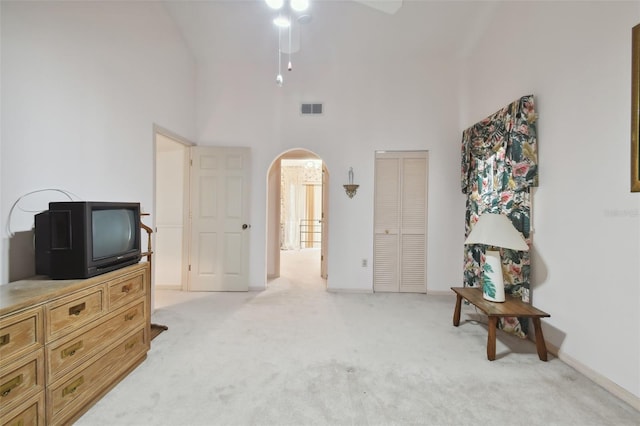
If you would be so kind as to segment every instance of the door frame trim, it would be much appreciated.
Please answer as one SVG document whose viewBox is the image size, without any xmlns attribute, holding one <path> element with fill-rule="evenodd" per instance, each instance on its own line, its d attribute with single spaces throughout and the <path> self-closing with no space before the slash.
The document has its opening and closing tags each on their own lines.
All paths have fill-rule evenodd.
<svg viewBox="0 0 640 426">
<path fill-rule="evenodd" d="M 273 168 L 277 163 L 280 167 L 280 160 L 288 158 L 296 158 L 293 156 L 287 157 L 287 154 L 294 154 L 298 152 L 305 152 L 322 161 L 323 170 L 326 174 L 327 183 L 329 182 L 330 176 L 329 168 L 326 162 L 321 155 L 308 148 L 302 147 L 286 149 L 275 156 L 267 168 L 265 190 L 266 190 L 265 217 L 265 289 L 269 280 L 280 276 L 280 260 L 279 253 L 275 255 L 276 270 L 274 275 L 269 277 L 269 251 L 274 242 L 270 240 L 269 225 L 269 221 L 273 219 L 269 214 L 269 204 L 271 196 L 275 196 L 280 197 L 280 187 L 279 185 L 276 194 L 271 194 L 269 183 L 269 178 Z M 327 252 L 324 259 L 325 265 L 324 270 L 328 276 L 328 262 L 329 256 L 328 239 L 329 232 L 327 224 L 329 223 L 330 213 L 329 206 L 323 202 L 322 211 L 324 213 L 323 224 L 323 229 L 321 247 L 321 253 Z M 323 185 L 323 191 L 326 191 L 326 198 L 329 199 L 330 191 L 330 185 Z M 323 269 L 321 259 L 321 274 Z M 322 277 L 327 283 L 327 278 Z M 275 228 L 279 229 L 279 225 Z M 279 207 L 277 209 L 279 214 Z"/>
<path fill-rule="evenodd" d="M 157 220 L 157 201 L 156 197 L 157 189 L 157 135 L 161 135 L 183 145 L 187 148 L 197 145 L 195 143 L 184 137 L 156 123 L 153 122 L 152 131 L 153 184 L 152 193 L 152 214 L 151 212 L 153 234 L 152 235 L 152 241 L 154 249 L 157 250 L 156 240 Z M 188 216 L 189 202 L 189 192 L 190 188 L 188 163 L 189 161 L 189 155 L 185 155 L 185 159 L 183 197 L 183 230 L 181 283 L 180 291 L 188 288 L 188 267 L 189 253 L 188 238 L 184 238 L 184 233 L 190 232 Z M 153 292 L 155 288 L 155 276 L 151 270 L 151 287 Z M 154 299 L 152 296 L 151 300 L 152 307 L 151 311 L 153 312 Z"/>
</svg>

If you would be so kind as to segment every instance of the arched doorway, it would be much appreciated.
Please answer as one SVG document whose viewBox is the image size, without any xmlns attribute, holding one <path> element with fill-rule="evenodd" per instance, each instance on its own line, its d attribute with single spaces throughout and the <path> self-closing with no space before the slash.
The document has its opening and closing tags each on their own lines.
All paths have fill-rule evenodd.
<svg viewBox="0 0 640 426">
<path fill-rule="evenodd" d="M 322 278 L 327 278 L 328 243 L 327 239 L 328 221 L 328 171 L 325 164 L 317 154 L 305 149 L 293 149 L 283 153 L 272 162 L 267 174 L 267 281 L 281 276 L 282 262 L 307 262 L 310 269 L 316 269 Z"/>
</svg>

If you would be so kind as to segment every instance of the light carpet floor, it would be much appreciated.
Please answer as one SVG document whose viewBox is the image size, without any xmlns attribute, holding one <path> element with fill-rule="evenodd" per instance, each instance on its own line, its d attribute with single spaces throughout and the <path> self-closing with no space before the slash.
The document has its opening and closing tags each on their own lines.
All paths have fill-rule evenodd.
<svg viewBox="0 0 640 426">
<path fill-rule="evenodd" d="M 497 360 L 490 363 L 486 358 L 487 330 L 472 307 L 464 306 L 460 327 L 451 326 L 455 297 L 412 294 L 356 294 L 326 292 L 324 280 L 319 279 L 319 262 L 296 261 L 296 256 L 317 257 L 317 249 L 283 253 L 282 277 L 270 282 L 266 291 L 243 293 L 188 293 L 158 290 L 152 321 L 170 327 L 153 341 L 147 360 L 78 420 L 77 425 L 501 425 L 640 425 L 640 413 L 550 354 L 549 362 L 539 362 L 534 343 L 498 331 Z"/>
</svg>

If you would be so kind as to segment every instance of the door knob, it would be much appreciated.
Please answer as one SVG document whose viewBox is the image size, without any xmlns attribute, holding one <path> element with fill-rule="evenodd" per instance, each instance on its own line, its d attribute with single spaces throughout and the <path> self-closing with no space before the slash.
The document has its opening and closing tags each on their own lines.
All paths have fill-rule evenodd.
<svg viewBox="0 0 640 426">
<path fill-rule="evenodd" d="M 242 227 L 243 230 L 250 228 L 251 226 L 247 224 L 243 224 Z"/>
</svg>

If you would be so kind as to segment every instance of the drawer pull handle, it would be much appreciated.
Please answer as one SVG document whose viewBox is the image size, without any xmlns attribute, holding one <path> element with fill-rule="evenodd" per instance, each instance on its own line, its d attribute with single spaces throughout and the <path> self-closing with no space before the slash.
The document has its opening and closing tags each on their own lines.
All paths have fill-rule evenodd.
<svg viewBox="0 0 640 426">
<path fill-rule="evenodd" d="M 134 319 L 136 317 L 137 313 L 138 312 L 132 312 L 125 315 L 125 321 L 130 321 Z"/>
<path fill-rule="evenodd" d="M 73 356 L 79 350 L 83 347 L 83 341 L 80 341 L 61 351 L 61 358 L 63 359 L 69 356 Z"/>
<path fill-rule="evenodd" d="M 0 395 L 1 397 L 5 397 L 9 395 L 12 390 L 18 386 L 23 383 L 23 374 L 20 374 L 11 380 L 5 383 L 1 386 L 0 387 Z"/>
<path fill-rule="evenodd" d="M 138 340 L 134 338 L 135 339 L 133 339 L 129 341 L 125 344 L 125 350 L 129 350 L 135 346 L 137 344 Z"/>
<path fill-rule="evenodd" d="M 0 346 L 2 346 L 7 345 L 10 341 L 10 334 L 6 334 L 1 336 L 0 337 Z"/>
<path fill-rule="evenodd" d="M 129 293 L 132 289 L 132 284 L 128 284 L 128 285 L 123 286 L 121 290 L 124 293 Z"/>
<path fill-rule="evenodd" d="M 82 311 L 85 310 L 86 306 L 86 302 L 85 304 L 84 302 L 80 304 L 69 308 L 69 316 L 79 316 Z"/>
<path fill-rule="evenodd" d="M 84 383 L 84 376 L 82 376 L 76 380 L 63 389 L 62 396 L 63 397 L 75 393 L 80 386 Z"/>
</svg>

